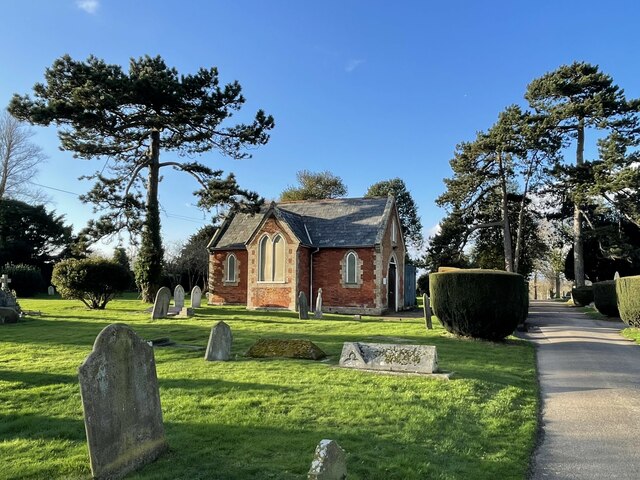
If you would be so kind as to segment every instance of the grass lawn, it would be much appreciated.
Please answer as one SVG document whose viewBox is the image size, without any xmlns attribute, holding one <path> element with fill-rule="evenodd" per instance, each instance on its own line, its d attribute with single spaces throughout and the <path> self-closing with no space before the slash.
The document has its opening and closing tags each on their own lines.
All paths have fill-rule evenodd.
<svg viewBox="0 0 640 480">
<path fill-rule="evenodd" d="M 204 306 L 194 318 L 150 321 L 145 305 L 132 298 L 112 301 L 104 311 L 89 311 L 80 302 L 48 298 L 21 300 L 22 309 L 42 311 L 42 315 L 11 325 L 0 325 L 0 478 L 64 479 L 91 478 L 76 370 L 91 350 L 95 337 L 106 324 L 126 322 L 144 339 L 168 337 L 180 343 L 206 346 L 211 326 L 220 319 L 230 324 L 234 337 L 232 362 L 204 362 L 204 352 L 171 347 L 155 349 L 163 415 L 170 453 L 126 478 L 147 479 L 305 479 L 316 445 L 323 438 L 335 439 L 347 452 L 349 479 L 520 479 L 525 478 L 536 435 L 538 399 L 534 348 L 518 338 L 496 343 L 455 338 L 445 332 L 436 320 L 432 331 L 426 333 L 422 319 L 391 320 L 366 316 L 356 322 L 351 316 L 326 315 L 322 320 L 298 320 L 294 312 L 250 312 L 241 308 Z M 455 372 L 454 380 L 446 381 L 416 376 L 374 374 L 335 367 L 344 341 L 397 342 L 401 339 L 414 343 L 437 345 L 441 369 Z M 312 340 L 330 356 L 326 362 L 277 359 L 245 359 L 242 354 L 259 337 L 304 338 Z"/>
</svg>

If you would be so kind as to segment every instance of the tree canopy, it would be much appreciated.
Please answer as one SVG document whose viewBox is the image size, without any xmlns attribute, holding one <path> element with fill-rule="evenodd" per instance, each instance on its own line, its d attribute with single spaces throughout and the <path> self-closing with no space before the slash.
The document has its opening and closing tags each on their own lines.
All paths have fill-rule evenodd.
<svg viewBox="0 0 640 480">
<path fill-rule="evenodd" d="M 168 67 L 161 57 L 144 57 L 130 60 L 128 71 L 92 56 L 85 61 L 76 61 L 66 54 L 45 71 L 45 82 L 35 84 L 33 91 L 34 97 L 14 95 L 9 108 L 13 116 L 41 125 L 55 124 L 60 127 L 58 135 L 63 149 L 73 152 L 75 157 L 86 159 L 99 158 L 108 159 L 108 168 L 91 175 L 96 185 L 82 198 L 104 214 L 96 221 L 90 223 L 88 231 L 96 238 L 126 229 L 134 233 L 142 232 L 142 242 L 136 267 L 136 277 L 145 301 L 152 301 L 160 282 L 162 255 L 158 198 L 159 171 L 166 167 L 191 175 L 200 186 L 196 193 L 200 207 L 209 208 L 218 204 L 231 204 L 232 208 L 256 210 L 260 203 L 259 195 L 239 188 L 232 173 L 223 179 L 223 172 L 191 160 L 192 156 L 213 150 L 236 159 L 249 158 L 246 148 L 266 144 L 274 124 L 273 118 L 258 109 L 252 122 L 227 125 L 229 120 L 245 103 L 239 82 L 235 81 L 222 86 L 216 68 L 201 69 L 195 74 L 179 75 L 176 69 Z M 160 163 L 160 150 L 177 153 L 181 157 Z"/>
<path fill-rule="evenodd" d="M 417 206 L 413 198 L 407 189 L 404 181 L 398 177 L 392 179 L 378 182 L 370 186 L 366 192 L 365 197 L 378 197 L 392 195 L 395 197 L 400 222 L 405 240 L 412 246 L 417 249 L 421 248 L 423 243 L 422 226 L 417 210 Z"/>
<path fill-rule="evenodd" d="M 341 178 L 328 171 L 315 173 L 308 170 L 300 170 L 296 175 L 299 186 L 288 186 L 281 194 L 280 201 L 318 200 L 325 199 L 338 198 L 346 196 L 348 191 Z"/>
</svg>

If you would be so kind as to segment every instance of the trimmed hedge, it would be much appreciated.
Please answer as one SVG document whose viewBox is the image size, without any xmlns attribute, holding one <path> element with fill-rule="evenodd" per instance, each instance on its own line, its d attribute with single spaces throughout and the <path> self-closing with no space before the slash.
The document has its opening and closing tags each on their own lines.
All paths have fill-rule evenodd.
<svg viewBox="0 0 640 480">
<path fill-rule="evenodd" d="M 580 287 L 572 287 L 572 295 L 573 303 L 577 306 L 586 306 L 594 301 L 593 290 L 593 286 L 584 286 Z"/>
<path fill-rule="evenodd" d="M 628 325 L 634 327 L 640 327 L 640 276 L 633 276 L 629 277 L 623 277 L 616 280 L 616 284 L 617 304 L 621 319 Z"/>
<path fill-rule="evenodd" d="M 449 332 L 460 335 L 493 340 L 503 339 L 512 333 L 517 325 L 524 322 L 527 315 L 528 297 L 523 276 L 518 274 L 491 270 L 473 269 L 475 270 L 459 270 L 430 274 L 430 285 L 431 301 L 434 313 L 441 323 Z"/>
<path fill-rule="evenodd" d="M 619 317 L 619 313 L 617 304 L 616 285 L 614 280 L 610 280 L 599 282 L 593 284 L 593 297 L 596 309 L 602 314 L 611 317 Z"/>
</svg>

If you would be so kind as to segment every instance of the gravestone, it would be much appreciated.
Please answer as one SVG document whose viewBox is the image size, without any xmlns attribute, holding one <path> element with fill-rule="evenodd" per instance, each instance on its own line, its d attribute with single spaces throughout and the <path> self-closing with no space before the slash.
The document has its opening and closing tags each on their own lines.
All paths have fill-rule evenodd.
<svg viewBox="0 0 640 480">
<path fill-rule="evenodd" d="M 424 345 L 405 345 L 350 342 L 345 341 L 339 362 L 339 366 L 359 369 L 398 372 L 423 373 L 429 374 L 438 372 L 438 363 L 436 347 Z"/>
<path fill-rule="evenodd" d="M 212 327 L 205 355 L 205 360 L 210 361 L 228 361 L 231 357 L 231 349 L 233 338 L 230 327 L 224 321 L 219 321 Z"/>
<path fill-rule="evenodd" d="M 300 290 L 298 297 L 298 301 L 299 319 L 309 319 L 308 305 L 306 296 L 304 292 Z"/>
<path fill-rule="evenodd" d="M 618 271 L 616 271 L 614 275 L 614 280 L 616 280 L 620 278 L 620 275 Z"/>
<path fill-rule="evenodd" d="M 430 300 L 427 294 L 425 292 L 423 295 L 423 306 L 425 321 L 425 325 L 427 330 L 433 329 L 432 320 L 431 316 L 432 316 L 430 304 Z"/>
<path fill-rule="evenodd" d="M 202 292 L 200 288 L 198 285 L 194 286 L 191 292 L 191 307 L 194 308 L 201 308 Z"/>
<path fill-rule="evenodd" d="M 47 291 L 49 296 L 53 296 L 55 294 L 55 290 L 53 286 L 49 286 Z"/>
<path fill-rule="evenodd" d="M 323 301 L 322 296 L 322 288 L 319 288 L 318 291 L 314 313 L 314 317 L 320 319 L 321 319 L 323 315 L 322 310 L 322 305 Z"/>
<path fill-rule="evenodd" d="M 92 474 L 94 478 L 107 479 L 121 478 L 130 472 L 156 459 L 168 449 L 164 431 L 153 349 L 126 324 L 111 324 L 103 329 L 97 337 L 92 351 L 79 368 L 79 379 Z"/>
<path fill-rule="evenodd" d="M 174 290 L 174 306 L 177 311 L 180 311 L 184 306 L 185 293 L 184 289 L 181 285 L 177 285 Z"/>
<path fill-rule="evenodd" d="M 174 311 L 173 314 L 177 317 L 181 318 L 185 318 L 194 316 L 194 312 L 193 308 L 189 307 L 182 307 L 178 312 Z"/>
<path fill-rule="evenodd" d="M 161 287 L 157 292 L 155 300 L 152 311 L 151 319 L 165 318 L 168 313 L 171 296 L 170 290 L 166 287 Z"/>
<path fill-rule="evenodd" d="M 11 281 L 5 273 L 0 279 L 0 324 L 11 323 L 17 323 L 21 315 L 21 310 L 14 292 L 8 289 L 8 285 Z"/>
<path fill-rule="evenodd" d="M 9 291 L 9 284 L 12 280 L 10 279 L 6 273 L 0 277 L 0 289 L 7 291 Z"/>
<path fill-rule="evenodd" d="M 308 480 L 343 480 L 347 478 L 347 473 L 345 453 L 341 447 L 334 440 L 322 439 L 316 448 L 313 460 L 308 475 Z"/>
</svg>

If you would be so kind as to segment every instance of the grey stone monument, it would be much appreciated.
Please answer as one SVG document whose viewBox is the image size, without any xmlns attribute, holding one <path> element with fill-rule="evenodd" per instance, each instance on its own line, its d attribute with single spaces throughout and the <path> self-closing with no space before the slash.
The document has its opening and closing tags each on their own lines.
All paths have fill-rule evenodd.
<svg viewBox="0 0 640 480">
<path fill-rule="evenodd" d="M 194 286 L 191 292 L 191 307 L 194 308 L 200 308 L 201 306 L 202 296 L 202 292 L 199 286 L 195 285 L 197 286 Z"/>
<path fill-rule="evenodd" d="M 323 301 L 322 296 L 322 288 L 318 288 L 318 294 L 316 299 L 316 303 L 314 313 L 314 317 L 320 319 L 323 317 L 322 306 Z"/>
<path fill-rule="evenodd" d="M 228 361 L 231 357 L 231 349 L 233 337 L 230 327 L 223 321 L 219 321 L 212 327 L 205 355 L 205 360 L 210 361 Z"/>
<path fill-rule="evenodd" d="M 53 286 L 49 286 L 48 289 L 48 294 L 49 296 L 53 296 L 55 294 L 55 290 Z"/>
<path fill-rule="evenodd" d="M 299 319 L 309 319 L 308 305 L 306 296 L 304 292 L 300 290 L 298 297 L 298 301 Z"/>
<path fill-rule="evenodd" d="M 116 479 L 156 459 L 168 449 L 164 431 L 153 349 L 126 324 L 111 324 L 103 329 L 97 337 L 92 351 L 79 368 L 79 378 L 92 476 L 101 479 Z"/>
<path fill-rule="evenodd" d="M 165 318 L 168 313 L 171 296 L 170 290 L 166 287 L 161 287 L 158 291 L 156 295 L 155 301 L 152 310 L 152 319 Z"/>
<path fill-rule="evenodd" d="M 436 347 L 424 345 L 408 345 L 386 344 L 354 342 L 344 342 L 343 348 L 339 362 L 339 366 L 368 370 L 433 374 L 439 371 Z"/>
<path fill-rule="evenodd" d="M 347 478 L 347 473 L 345 453 L 341 447 L 334 440 L 322 439 L 316 448 L 313 460 L 308 475 L 308 480 L 343 480 Z"/>
<path fill-rule="evenodd" d="M 9 284 L 12 280 L 10 279 L 6 273 L 0 277 L 0 289 L 4 290 L 5 291 L 9 291 Z"/>
<path fill-rule="evenodd" d="M 432 316 L 430 304 L 430 300 L 427 294 L 425 292 L 423 295 L 423 306 L 425 321 L 425 325 L 427 330 L 433 329 L 432 320 L 431 318 Z"/>
<path fill-rule="evenodd" d="M 174 290 L 174 306 L 177 311 L 181 310 L 184 306 L 185 293 L 184 289 L 181 285 L 177 285 Z"/>
</svg>

